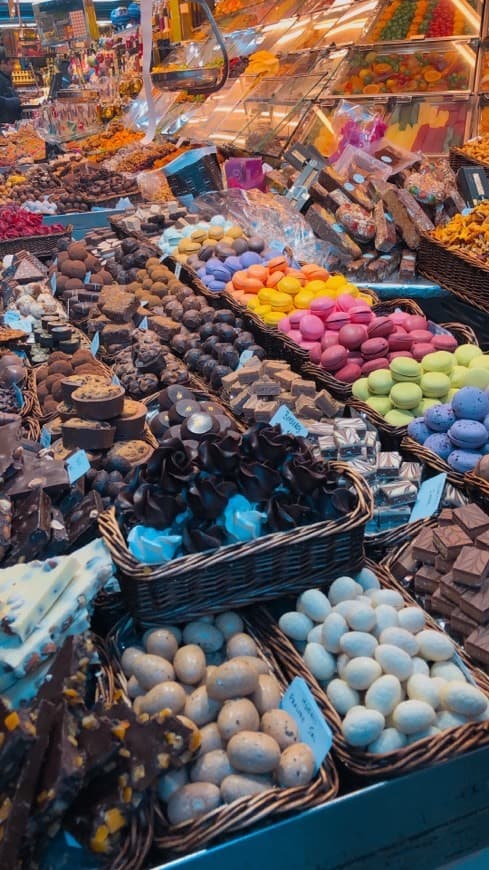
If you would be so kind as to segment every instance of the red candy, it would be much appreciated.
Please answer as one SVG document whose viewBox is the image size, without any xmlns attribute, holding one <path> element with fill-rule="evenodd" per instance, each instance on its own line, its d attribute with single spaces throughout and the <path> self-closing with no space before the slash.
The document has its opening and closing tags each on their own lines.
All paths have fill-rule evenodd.
<svg viewBox="0 0 489 870">
<path fill-rule="evenodd" d="M 350 320 L 351 323 L 368 325 L 375 316 L 368 306 L 365 304 L 361 305 L 357 303 L 357 304 L 349 310 Z"/>
<path fill-rule="evenodd" d="M 335 372 L 339 370 L 345 366 L 347 362 L 347 352 L 345 348 L 338 344 L 326 349 L 321 356 L 321 366 L 328 371 Z"/>
<path fill-rule="evenodd" d="M 429 330 L 417 329 L 413 330 L 409 333 L 414 343 L 422 342 L 431 344 L 433 335 Z"/>
<path fill-rule="evenodd" d="M 316 297 L 310 304 L 310 308 L 311 314 L 313 314 L 325 321 L 329 315 L 333 313 L 336 309 L 336 305 L 334 300 L 328 297 Z"/>
<path fill-rule="evenodd" d="M 338 344 L 338 333 L 330 332 L 326 332 L 321 340 L 321 346 L 323 350 Z"/>
<path fill-rule="evenodd" d="M 434 347 L 432 343 L 420 342 L 413 344 L 411 349 L 413 357 L 416 361 L 421 362 L 424 357 L 428 354 L 434 352 Z"/>
<path fill-rule="evenodd" d="M 380 337 L 378 338 L 370 338 L 362 344 L 360 350 L 366 361 L 380 358 L 389 351 L 388 341 L 384 338 Z"/>
<path fill-rule="evenodd" d="M 376 319 L 372 320 L 368 327 L 368 332 L 369 338 L 382 337 L 386 337 L 392 334 L 395 330 L 395 326 L 388 317 L 377 317 Z"/>
<path fill-rule="evenodd" d="M 432 339 L 433 347 L 437 350 L 444 350 L 449 352 L 453 352 L 457 347 L 457 342 L 453 335 L 442 335 L 434 335 Z"/>
<path fill-rule="evenodd" d="M 388 359 L 390 363 L 393 359 L 398 358 L 413 358 L 413 354 L 411 352 L 407 351 L 395 351 L 388 354 L 387 359 Z"/>
<path fill-rule="evenodd" d="M 321 344 L 318 342 L 313 344 L 315 345 L 310 349 L 309 353 L 310 357 L 312 363 L 319 365 L 323 351 Z"/>
<path fill-rule="evenodd" d="M 395 331 L 388 338 L 389 351 L 396 351 L 409 350 L 413 342 L 411 337 L 408 333 Z"/>
<path fill-rule="evenodd" d="M 367 331 L 364 325 L 356 324 L 348 324 L 340 328 L 338 335 L 339 343 L 351 350 L 358 348 L 367 338 Z"/>
<path fill-rule="evenodd" d="M 334 330 L 338 332 L 341 328 L 341 327 L 346 325 L 350 322 L 350 318 L 348 313 L 344 312 L 336 312 L 329 315 L 326 320 L 326 325 L 329 330 Z"/>
</svg>

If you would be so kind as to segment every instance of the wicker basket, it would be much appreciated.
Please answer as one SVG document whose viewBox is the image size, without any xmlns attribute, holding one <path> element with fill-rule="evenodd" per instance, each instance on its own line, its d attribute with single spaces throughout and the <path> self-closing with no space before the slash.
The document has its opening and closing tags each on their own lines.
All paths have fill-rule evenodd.
<svg viewBox="0 0 489 870">
<path fill-rule="evenodd" d="M 437 473 L 446 473 L 448 482 L 460 489 L 463 489 L 466 494 L 475 501 L 481 503 L 486 510 L 489 510 L 489 482 L 472 472 L 465 474 L 458 472 L 451 468 L 445 460 L 415 441 L 410 436 L 406 436 L 401 443 L 401 450 L 409 453 L 416 459 L 425 464 L 432 470 Z"/>
<path fill-rule="evenodd" d="M 357 505 L 350 514 L 338 520 L 331 520 L 297 528 L 289 532 L 270 534 L 246 544 L 234 544 L 211 552 L 188 555 L 161 566 L 151 566 L 140 563 L 129 551 L 116 519 L 114 509 L 99 515 L 99 529 L 119 569 L 121 589 L 129 612 L 140 624 L 150 626 L 162 618 L 166 621 L 193 618 L 211 611 L 220 611 L 299 592 L 307 588 L 315 578 L 331 575 L 362 564 L 364 529 L 366 522 L 371 518 L 373 507 L 371 490 L 363 479 L 346 464 L 330 463 L 331 470 L 348 479 L 357 496 Z"/>
<path fill-rule="evenodd" d="M 489 744 L 489 730 L 487 721 L 467 724 L 424 739 L 393 752 L 375 755 L 351 746 L 344 740 L 341 729 L 341 719 L 317 681 L 308 673 L 308 682 L 316 700 L 324 712 L 325 717 L 333 731 L 333 757 L 359 776 L 375 779 L 397 776 L 429 764 L 454 758 L 466 752 Z M 276 624 L 270 624 L 265 616 L 262 624 L 267 626 L 268 643 L 289 679 L 293 678 L 303 664 L 301 656 Z M 407 605 L 419 606 L 403 587 L 398 584 L 385 566 L 380 566 L 368 560 L 364 564 L 375 572 L 383 588 L 394 589 L 401 593 Z M 489 696 L 489 678 L 474 666 L 461 649 L 457 648 L 457 652 L 481 689 Z M 432 617 L 426 614 L 426 624 L 431 629 L 442 631 Z"/>
<path fill-rule="evenodd" d="M 383 446 L 387 449 L 397 449 L 401 440 L 407 435 L 407 426 L 395 426 L 389 425 L 381 415 L 364 402 L 353 397 L 347 403 L 359 413 L 367 417 L 378 430 L 380 435 Z M 478 344 L 476 336 L 472 328 L 460 323 L 444 323 L 439 325 L 453 334 L 460 343 Z"/>
<path fill-rule="evenodd" d="M 256 796 L 242 798 L 229 805 L 220 806 L 203 817 L 171 827 L 168 823 L 159 802 L 155 798 L 155 837 L 152 845 L 158 850 L 163 850 L 167 858 L 169 853 L 184 853 L 202 848 L 217 838 L 229 832 L 246 829 L 262 820 L 311 808 L 328 802 L 337 795 L 339 786 L 338 774 L 332 761 L 328 755 L 312 782 L 307 786 L 292 788 L 273 788 Z M 256 640 L 259 656 L 271 665 L 282 689 L 286 689 L 289 681 L 282 671 L 268 642 L 268 626 L 258 619 L 256 623 L 251 613 L 245 620 L 245 629 Z M 123 648 L 138 639 L 132 630 L 131 621 L 123 620 L 109 636 L 109 645 L 113 655 L 112 666 L 116 671 L 117 681 L 128 702 L 126 681 L 119 660 Z M 295 675 L 301 676 L 308 680 L 308 672 L 301 662 Z"/>
<path fill-rule="evenodd" d="M 71 239 L 73 227 L 69 225 L 62 231 L 45 235 L 29 236 L 19 238 L 0 241 L 0 258 L 26 250 L 39 258 L 48 257 L 53 255 L 59 243 L 63 239 Z"/>
<path fill-rule="evenodd" d="M 473 305 L 485 312 L 489 312 L 489 266 L 482 261 L 462 252 L 451 250 L 438 241 L 427 234 L 422 234 L 420 245 L 417 252 L 417 270 L 421 275 L 446 289 L 468 305 Z"/>
<path fill-rule="evenodd" d="M 455 147 L 451 147 L 449 151 L 449 160 L 450 166 L 455 173 L 457 173 L 459 169 L 465 166 L 483 168 L 489 182 L 489 165 L 481 161 L 478 161 L 471 157 L 461 148 Z"/>
</svg>

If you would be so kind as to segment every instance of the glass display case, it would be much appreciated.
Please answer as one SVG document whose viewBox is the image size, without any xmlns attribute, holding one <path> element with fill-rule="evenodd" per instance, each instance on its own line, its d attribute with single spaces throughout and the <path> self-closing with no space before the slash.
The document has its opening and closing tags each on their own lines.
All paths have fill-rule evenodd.
<svg viewBox="0 0 489 870">
<path fill-rule="evenodd" d="M 352 49 L 332 82 L 331 93 L 352 98 L 385 94 L 441 94 L 453 92 L 470 92 L 473 88 L 477 58 L 476 48 L 469 43 L 460 43 L 451 41 L 427 45 L 409 45 L 363 46 Z"/>
<path fill-rule="evenodd" d="M 436 39 L 448 37 L 478 36 L 481 28 L 481 12 L 483 4 L 477 0 L 425 0 L 384 0 L 366 36 L 367 41 L 373 43 L 397 40 L 422 39 Z"/>
</svg>

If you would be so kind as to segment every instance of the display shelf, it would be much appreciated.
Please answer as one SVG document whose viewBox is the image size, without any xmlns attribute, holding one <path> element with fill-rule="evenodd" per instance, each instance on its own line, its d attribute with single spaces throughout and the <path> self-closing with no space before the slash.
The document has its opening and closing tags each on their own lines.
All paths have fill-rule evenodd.
<svg viewBox="0 0 489 870">
<path fill-rule="evenodd" d="M 271 826 L 267 826 L 209 849 L 156 866 L 152 870 L 213 870 L 230 867 L 234 870 L 249 870 L 250 865 L 259 868 L 270 866 L 288 870 L 337 870 L 341 868 L 376 870 L 381 866 L 403 868 L 418 866 L 424 869 L 438 867 L 487 847 L 487 831 L 489 824 L 489 749 L 482 749 L 452 761 L 439 764 L 388 782 L 380 783 L 340 797 L 324 807 L 316 808 Z"/>
<path fill-rule="evenodd" d="M 481 14 L 483 4 L 477 0 L 430 0 L 384 0 L 366 36 L 367 40 L 373 43 L 415 39 L 436 39 L 443 37 L 478 36 L 481 29 Z"/>
<path fill-rule="evenodd" d="M 352 98 L 388 94 L 392 95 L 423 94 L 470 93 L 474 84 L 477 56 L 475 44 L 451 42 L 429 45 L 407 45 L 363 46 L 353 49 L 338 71 L 331 85 L 331 94 Z"/>
</svg>

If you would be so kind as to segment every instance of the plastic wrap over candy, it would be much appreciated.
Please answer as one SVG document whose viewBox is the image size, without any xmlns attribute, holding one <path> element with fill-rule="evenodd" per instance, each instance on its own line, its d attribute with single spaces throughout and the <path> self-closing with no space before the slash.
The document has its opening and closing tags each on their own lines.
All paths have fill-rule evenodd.
<svg viewBox="0 0 489 870">
<path fill-rule="evenodd" d="M 239 494 L 233 496 L 229 501 L 224 511 L 224 525 L 228 534 L 233 541 L 241 543 L 246 543 L 258 537 L 262 534 L 262 525 L 266 518 L 266 514 L 258 511 L 254 509 L 252 504 L 245 498 Z"/>
<path fill-rule="evenodd" d="M 147 564 L 160 564 L 171 560 L 181 547 L 182 541 L 181 536 L 170 534 L 170 530 L 159 531 L 159 530 L 152 528 L 139 525 L 132 528 L 128 535 L 128 543 L 130 552 L 140 561 Z"/>
</svg>

